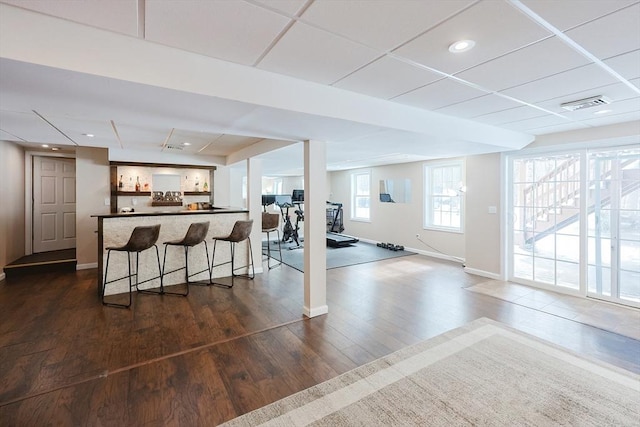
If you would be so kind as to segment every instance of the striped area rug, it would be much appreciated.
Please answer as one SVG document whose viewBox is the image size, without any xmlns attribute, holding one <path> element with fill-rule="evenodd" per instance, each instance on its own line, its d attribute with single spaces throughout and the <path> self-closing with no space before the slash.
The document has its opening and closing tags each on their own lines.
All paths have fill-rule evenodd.
<svg viewBox="0 0 640 427">
<path fill-rule="evenodd" d="M 511 426 L 518 425 L 541 426 L 565 425 L 588 426 L 640 426 L 640 376 L 601 362 L 586 359 L 552 344 L 483 318 L 462 327 L 397 352 L 230 421 L 225 426 L 412 426 Z"/>
</svg>

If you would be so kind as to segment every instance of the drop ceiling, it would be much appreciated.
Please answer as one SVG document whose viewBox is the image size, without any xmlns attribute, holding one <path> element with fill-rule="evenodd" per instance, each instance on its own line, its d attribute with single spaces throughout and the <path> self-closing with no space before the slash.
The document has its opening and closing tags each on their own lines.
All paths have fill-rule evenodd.
<svg viewBox="0 0 640 427">
<path fill-rule="evenodd" d="M 252 154 L 264 159 L 265 174 L 299 174 L 302 159 L 299 141 L 310 139 L 327 141 L 327 166 L 331 170 L 517 149 L 528 144 L 536 136 L 640 120 L 640 2 L 625 0 L 546 1 L 536 0 L 435 1 L 395 0 L 137 0 L 65 2 L 42 0 L 1 0 L 0 89 L 0 139 L 32 147 L 44 143 L 70 148 L 80 146 L 107 147 L 113 155 L 195 156 L 201 160 L 225 165 Z M 562 103 L 598 95 L 610 97 L 612 104 L 571 112 L 560 108 Z M 455 54 L 448 51 L 449 44 L 466 38 L 477 42 L 471 51 Z M 147 59 L 143 66 L 126 59 L 130 48 Z M 261 83 L 259 90 L 244 91 L 236 79 Z M 220 70 L 228 62 L 231 72 L 203 74 L 203 70 Z"/>
</svg>

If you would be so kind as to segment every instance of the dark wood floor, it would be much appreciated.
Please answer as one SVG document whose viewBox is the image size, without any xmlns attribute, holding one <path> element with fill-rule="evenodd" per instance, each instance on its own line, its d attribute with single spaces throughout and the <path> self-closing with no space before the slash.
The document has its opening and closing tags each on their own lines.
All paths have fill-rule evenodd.
<svg viewBox="0 0 640 427">
<path fill-rule="evenodd" d="M 486 279 L 465 274 L 459 265 L 416 255 L 327 271 L 329 314 L 308 320 L 301 315 L 303 302 L 302 273 L 285 266 L 265 272 L 253 281 L 238 280 L 232 290 L 213 287 L 193 287 L 188 298 L 136 294 L 131 310 L 103 307 L 96 294 L 96 270 L 32 275 L 0 283 L 0 426 L 65 425 L 72 426 L 215 425 L 311 386 L 390 353 L 481 317 L 491 318 L 573 350 L 636 372 L 640 372 L 640 341 L 463 289 Z"/>
</svg>

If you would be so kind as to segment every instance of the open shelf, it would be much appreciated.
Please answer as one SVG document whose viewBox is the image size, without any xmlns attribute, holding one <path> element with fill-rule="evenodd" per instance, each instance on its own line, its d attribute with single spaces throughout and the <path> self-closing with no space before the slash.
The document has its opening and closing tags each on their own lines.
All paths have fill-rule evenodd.
<svg viewBox="0 0 640 427">
<path fill-rule="evenodd" d="M 183 195 L 188 196 L 193 196 L 202 195 L 204 196 L 211 195 L 211 192 L 209 191 L 185 191 L 183 194 Z"/>
<path fill-rule="evenodd" d="M 138 192 L 134 191 L 117 191 L 116 194 L 118 196 L 151 196 L 151 192 L 149 191 L 142 191 Z"/>
<path fill-rule="evenodd" d="M 162 201 L 152 201 L 151 206 L 182 206 L 183 204 L 182 202 Z"/>
</svg>

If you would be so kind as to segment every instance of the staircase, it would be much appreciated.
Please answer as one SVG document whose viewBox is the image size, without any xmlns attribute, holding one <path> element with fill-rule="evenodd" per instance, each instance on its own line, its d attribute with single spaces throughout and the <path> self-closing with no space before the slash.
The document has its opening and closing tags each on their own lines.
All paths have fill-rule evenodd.
<svg viewBox="0 0 640 427">
<path fill-rule="evenodd" d="M 536 182 L 525 188 L 522 194 L 525 206 L 537 206 L 525 209 L 524 220 L 524 245 L 529 246 L 541 239 L 579 220 L 580 196 L 580 158 L 570 158 L 542 177 Z M 620 194 L 613 195 L 620 198 L 640 188 L 640 172 L 636 169 L 623 169 L 638 160 L 630 159 L 621 163 L 622 177 Z M 613 161 L 602 161 L 599 166 L 600 182 L 605 183 L 605 187 L 599 189 L 600 206 L 606 206 L 610 204 L 612 195 L 607 178 L 611 178 Z M 592 186 L 588 191 L 588 214 L 594 213 L 595 209 L 594 198 L 597 189 Z M 590 176 L 594 176 L 595 170 L 590 170 Z"/>
</svg>

